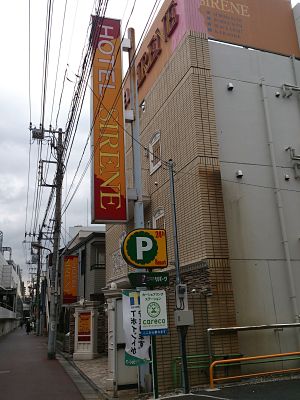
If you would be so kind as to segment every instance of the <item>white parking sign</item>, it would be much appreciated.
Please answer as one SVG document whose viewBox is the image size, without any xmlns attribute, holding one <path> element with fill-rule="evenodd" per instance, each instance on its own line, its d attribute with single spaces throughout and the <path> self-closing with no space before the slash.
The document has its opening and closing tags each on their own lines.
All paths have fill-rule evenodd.
<svg viewBox="0 0 300 400">
<path fill-rule="evenodd" d="M 167 309 L 166 304 L 166 292 L 163 290 L 154 290 L 150 291 L 141 291 L 140 294 L 141 321 L 141 335 L 146 336 L 167 335 L 168 333 Z"/>
</svg>

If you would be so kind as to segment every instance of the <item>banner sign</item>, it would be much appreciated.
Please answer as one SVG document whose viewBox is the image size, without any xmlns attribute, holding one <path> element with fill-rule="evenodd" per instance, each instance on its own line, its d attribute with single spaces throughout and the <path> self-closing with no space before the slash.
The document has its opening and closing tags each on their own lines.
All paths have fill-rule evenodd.
<svg viewBox="0 0 300 400">
<path fill-rule="evenodd" d="M 292 55 L 299 56 L 300 54 L 295 24 L 290 0 L 203 0 L 199 0 L 198 5 L 201 20 L 205 27 L 203 31 L 207 33 L 209 38 L 249 47 L 286 55 Z"/>
<path fill-rule="evenodd" d="M 78 341 L 82 342 L 83 341 L 90 341 L 91 339 L 91 312 L 83 312 L 78 314 Z"/>
<path fill-rule="evenodd" d="M 112 19 L 94 17 L 92 35 L 93 46 L 97 46 L 93 63 L 92 76 L 93 93 L 92 120 L 93 130 L 91 151 L 94 153 L 93 162 L 92 185 L 92 223 L 118 223 L 127 221 L 127 210 L 124 143 L 124 115 L 123 108 L 121 44 L 120 31 L 120 21 Z M 93 35 L 97 35 L 97 41 Z"/>
<path fill-rule="evenodd" d="M 142 335 L 146 336 L 167 335 L 168 333 L 167 311 L 166 300 L 166 292 L 163 290 L 155 290 L 151 291 L 140 291 L 141 323 L 141 331 Z"/>
<path fill-rule="evenodd" d="M 150 338 L 142 335 L 140 330 L 141 322 L 140 297 L 140 292 L 129 290 L 123 290 L 122 294 L 123 316 L 123 327 L 126 345 L 125 350 L 125 365 L 130 366 L 137 366 L 145 364 L 150 361 L 149 352 L 150 342 Z"/>
<path fill-rule="evenodd" d="M 64 259 L 63 283 L 63 304 L 69 304 L 73 303 L 77 301 L 78 278 L 78 256 L 65 256 Z"/>
<path fill-rule="evenodd" d="M 284 55 L 300 57 L 300 53 L 294 16 L 290 0 L 165 0 L 140 48 L 137 57 L 136 67 L 139 90 L 139 100 L 142 101 L 153 86 L 158 77 L 187 32 L 198 32 L 207 35 L 211 39 Z M 125 89 L 125 106 L 129 106 L 130 100 L 129 79 Z"/>
</svg>

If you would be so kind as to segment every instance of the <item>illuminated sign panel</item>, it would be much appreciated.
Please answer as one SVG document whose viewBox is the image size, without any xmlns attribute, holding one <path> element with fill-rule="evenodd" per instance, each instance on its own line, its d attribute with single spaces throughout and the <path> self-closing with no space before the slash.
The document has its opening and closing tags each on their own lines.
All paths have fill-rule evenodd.
<svg viewBox="0 0 300 400">
<path fill-rule="evenodd" d="M 77 301 L 78 278 L 78 256 L 64 256 L 64 263 L 63 286 L 63 304 L 68 304 L 73 303 Z"/>
<path fill-rule="evenodd" d="M 94 154 L 92 182 L 92 223 L 123 222 L 127 221 L 127 210 L 124 149 L 124 127 L 122 84 L 122 71 L 120 29 L 120 20 L 93 18 L 94 31 L 98 36 L 98 40 L 94 41 L 97 47 L 93 64 L 93 105 L 92 120 L 94 125 L 93 132 L 92 150 Z"/>
</svg>

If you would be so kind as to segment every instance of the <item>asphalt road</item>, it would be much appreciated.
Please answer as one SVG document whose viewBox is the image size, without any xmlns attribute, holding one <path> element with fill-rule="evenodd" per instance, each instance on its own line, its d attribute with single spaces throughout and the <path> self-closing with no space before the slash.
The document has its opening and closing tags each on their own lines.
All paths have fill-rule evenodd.
<svg viewBox="0 0 300 400">
<path fill-rule="evenodd" d="M 27 335 L 24 328 L 22 330 L 19 328 L 14 332 L 0 338 L 0 400 L 84 400 L 76 386 L 57 360 L 47 360 L 47 345 L 46 338 L 42 337 L 37 337 L 33 334 Z"/>
<path fill-rule="evenodd" d="M 228 387 L 215 391 L 202 391 L 189 395 L 183 395 L 163 398 L 163 400 L 175 399 L 182 400 L 194 400 L 198 399 L 207 400 L 300 400 L 300 376 L 299 379 L 290 379 L 288 378 L 284 380 L 261 383 L 240 385 Z"/>
</svg>

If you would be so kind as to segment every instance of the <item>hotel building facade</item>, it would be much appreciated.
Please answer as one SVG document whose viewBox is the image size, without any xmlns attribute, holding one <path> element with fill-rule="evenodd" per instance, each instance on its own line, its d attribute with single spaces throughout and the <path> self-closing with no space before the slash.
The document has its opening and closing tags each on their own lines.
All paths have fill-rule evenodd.
<svg viewBox="0 0 300 400">
<path fill-rule="evenodd" d="M 187 351 L 189 355 L 208 355 L 207 329 L 227 327 L 299 322 L 300 246 L 300 116 L 299 108 L 300 54 L 297 33 L 300 14 L 299 5 L 292 10 L 290 2 L 283 0 L 243 0 L 239 1 L 181 0 L 174 1 L 166 0 L 141 47 L 136 64 L 139 89 L 140 113 L 140 134 L 145 228 L 165 228 L 167 233 L 170 282 L 167 292 L 169 335 L 157 337 L 158 370 L 160 391 L 169 391 L 180 381 L 174 376 L 174 366 L 179 355 L 178 334 L 174 322 L 175 296 L 175 273 L 170 188 L 168 160 L 172 159 L 175 166 L 175 186 L 181 280 L 188 285 L 188 308 L 194 311 L 194 325 L 188 328 Z M 121 296 L 121 290 L 129 287 L 127 275 L 131 268 L 126 265 L 121 256 L 120 248 L 125 235 L 134 228 L 131 195 L 133 186 L 131 126 L 127 124 L 125 136 L 127 185 L 129 200 L 129 222 L 122 225 L 107 225 L 106 242 L 106 274 L 108 303 Z M 299 341 L 296 329 L 285 329 L 216 335 L 212 337 L 212 352 L 216 355 L 242 354 L 247 355 L 269 354 L 297 350 Z M 193 387 L 208 381 L 206 369 L 189 369 L 190 382 Z M 109 358 L 113 358 L 114 349 L 110 347 L 110 339 L 115 325 L 109 321 Z M 125 90 L 125 102 L 128 109 L 128 90 Z M 118 319 L 122 319 L 121 310 Z"/>
</svg>

